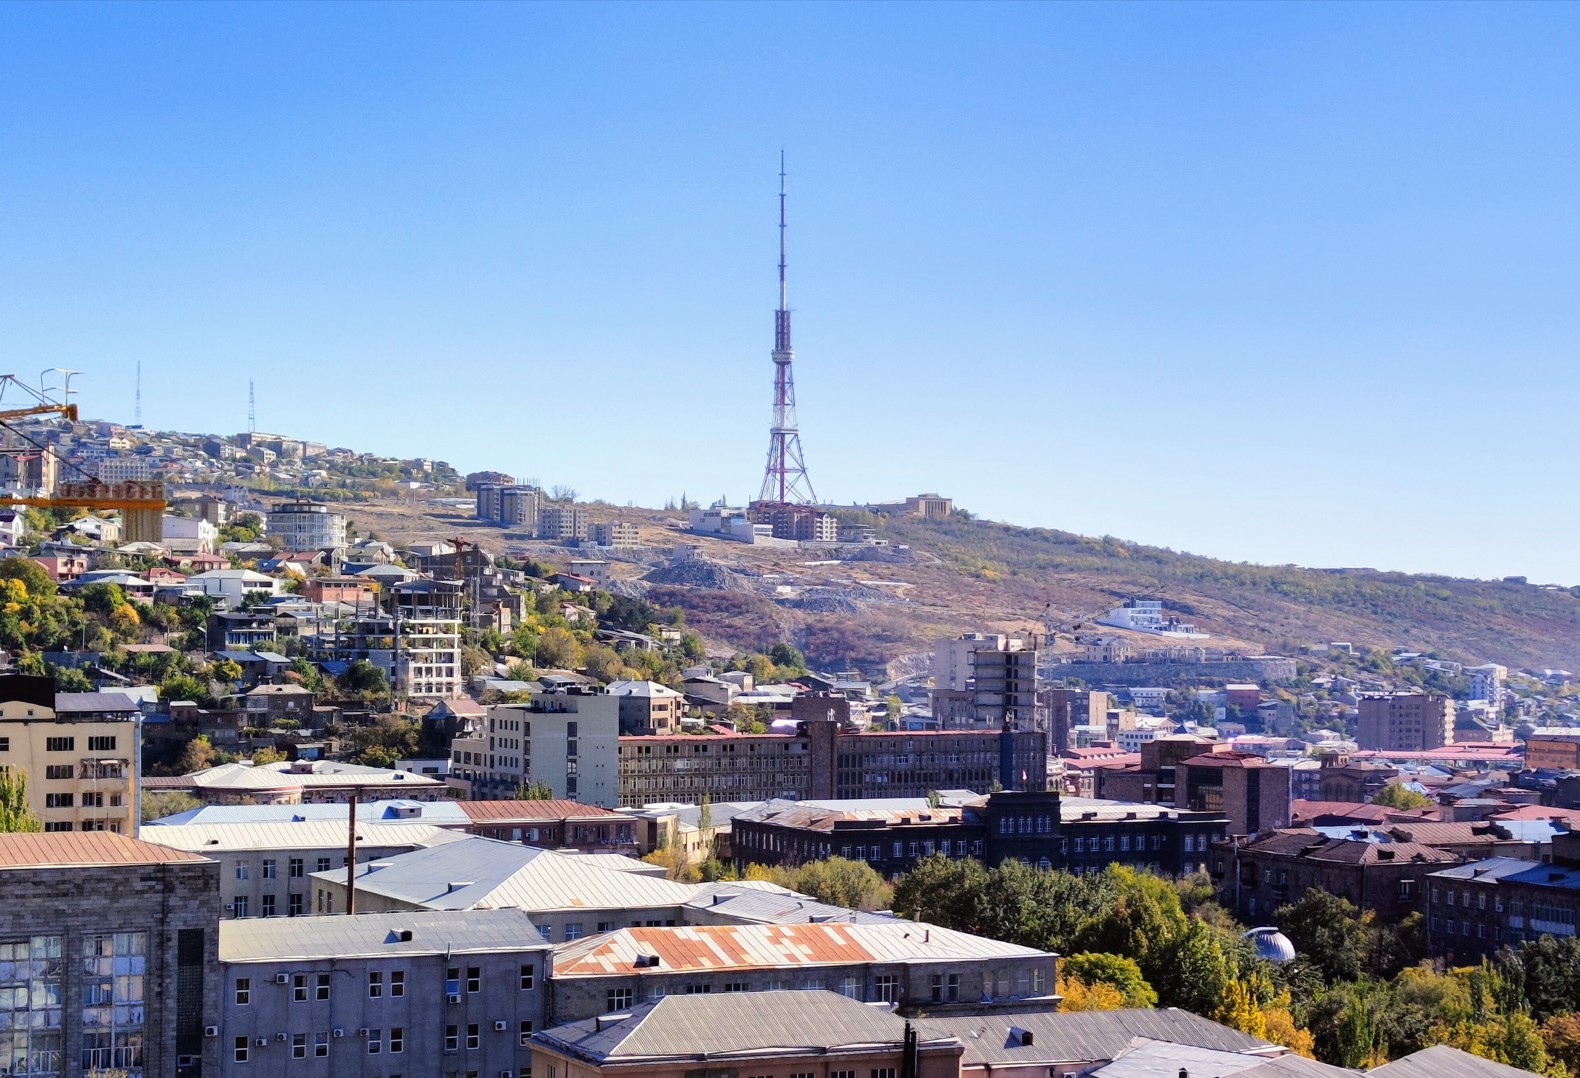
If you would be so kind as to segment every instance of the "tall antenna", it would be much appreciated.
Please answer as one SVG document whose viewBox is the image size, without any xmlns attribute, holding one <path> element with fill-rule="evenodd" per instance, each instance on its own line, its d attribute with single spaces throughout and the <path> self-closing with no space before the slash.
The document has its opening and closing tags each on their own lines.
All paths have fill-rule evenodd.
<svg viewBox="0 0 1580 1078">
<path fill-rule="evenodd" d="M 775 393 L 773 423 L 770 432 L 770 445 L 763 484 L 757 501 L 768 503 L 816 505 L 816 497 L 806 471 L 799 438 L 792 367 L 791 319 L 787 301 L 786 252 L 786 176 L 783 150 L 781 152 L 779 207 L 779 306 L 775 313 L 775 342 L 772 358 L 775 365 Z"/>
<path fill-rule="evenodd" d="M 136 366 L 136 375 L 134 403 L 134 421 L 140 426 L 142 418 L 141 409 L 141 364 L 139 359 Z"/>
<path fill-rule="evenodd" d="M 248 402 L 248 433 L 256 433 L 255 401 L 255 392 L 254 381 L 249 379 Z"/>
</svg>

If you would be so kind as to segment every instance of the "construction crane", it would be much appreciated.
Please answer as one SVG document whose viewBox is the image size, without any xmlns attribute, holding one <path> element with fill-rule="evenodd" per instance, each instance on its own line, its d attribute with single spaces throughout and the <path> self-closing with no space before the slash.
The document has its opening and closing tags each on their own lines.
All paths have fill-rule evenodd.
<svg viewBox="0 0 1580 1078">
<path fill-rule="evenodd" d="M 114 510 L 122 513 L 122 535 L 126 542 L 159 542 L 162 538 L 162 517 L 167 504 L 163 482 L 138 480 L 108 485 L 73 465 L 67 465 L 85 476 L 83 481 L 57 482 L 53 493 L 37 496 L 0 496 L 0 504 L 44 508 L 86 508 L 92 510 Z M 42 415 L 56 415 L 74 423 L 78 421 L 77 405 L 52 400 L 10 374 L 0 375 L 0 399 L 8 387 L 15 386 L 35 399 L 36 403 L 21 408 L 0 409 L 0 425 L 44 454 L 55 455 L 51 449 L 13 428 L 11 421 Z"/>
</svg>

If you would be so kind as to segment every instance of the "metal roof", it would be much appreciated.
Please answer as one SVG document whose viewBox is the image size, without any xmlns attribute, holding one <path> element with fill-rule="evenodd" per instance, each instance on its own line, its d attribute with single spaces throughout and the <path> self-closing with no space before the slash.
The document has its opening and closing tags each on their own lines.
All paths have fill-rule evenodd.
<svg viewBox="0 0 1580 1078">
<path fill-rule="evenodd" d="M 1368 1078 L 1533 1078 L 1531 1072 L 1482 1058 L 1445 1045 L 1437 1045 L 1422 1050 L 1367 1072 Z"/>
<path fill-rule="evenodd" d="M 1116 1059 L 1139 1037 L 1235 1053 L 1265 1053 L 1279 1051 L 1274 1044 L 1178 1008 L 1162 1008 L 1005 1015 L 918 1018 L 916 1025 L 926 1036 L 957 1036 L 966 1047 L 963 1066 L 1010 1064 L 1033 1065 L 1072 1061 L 1091 1062 Z M 1019 1037 L 1011 1037 L 1012 1027 L 1033 1034 L 1032 1044 L 1023 1045 Z"/>
<path fill-rule="evenodd" d="M 349 814 L 349 805 L 345 803 L 313 803 L 290 805 L 207 805 L 144 824 L 144 828 L 191 824 L 218 825 L 243 825 L 282 822 L 345 820 Z M 470 818 L 460 807 L 463 803 L 451 800 L 424 802 L 401 799 L 390 799 L 358 804 L 358 823 L 427 823 L 456 827 L 468 825 Z"/>
<path fill-rule="evenodd" d="M 483 822 L 497 822 L 517 820 L 535 822 L 574 819 L 604 820 L 610 822 L 629 820 L 629 816 L 609 809 L 564 799 L 522 800 L 460 801 L 456 803 L 469 820 Z"/>
<path fill-rule="evenodd" d="M 247 824 L 168 824 L 145 829 L 146 840 L 166 847 L 200 853 L 214 853 L 249 850 L 323 849 L 347 847 L 349 819 L 336 820 L 275 821 Z M 394 847 L 419 848 L 464 838 L 463 833 L 420 822 L 383 823 L 358 819 L 357 843 L 371 847 Z"/>
<path fill-rule="evenodd" d="M 899 920 L 877 923 L 749 924 L 627 928 L 559 945 L 555 954 L 556 979 L 680 971 L 794 967 L 913 961 L 937 962 L 1010 957 L 1037 957 L 1048 953 L 915 922 Z M 638 956 L 657 956 L 659 963 L 637 966 Z"/>
<path fill-rule="evenodd" d="M 57 715 L 85 712 L 123 712 L 134 713 L 140 711 L 138 703 L 122 692 L 88 692 L 86 693 L 56 693 L 54 707 Z"/>
<path fill-rule="evenodd" d="M 551 1028 L 533 1038 L 538 1043 L 589 1061 L 630 1063 L 676 1057 L 688 1060 L 725 1058 L 735 1055 L 758 1054 L 819 1056 L 845 1049 L 896 1047 L 903 1043 L 906 1021 L 888 1011 L 827 991 L 769 991 L 746 993 L 673 995 L 635 1007 L 623 1016 L 607 1015 Z M 922 1036 L 922 1046 L 952 1049 L 955 1043 L 947 1036 Z"/>
<path fill-rule="evenodd" d="M 403 784 L 419 787 L 441 787 L 445 784 L 434 778 L 380 768 L 326 761 L 313 761 L 311 772 L 293 770 L 297 765 L 288 760 L 270 764 L 256 765 L 244 763 L 223 764 L 184 776 L 191 785 L 206 789 L 274 789 L 307 786 L 347 786 Z"/>
<path fill-rule="evenodd" d="M 1208 1074 L 1220 1078 L 1232 1075 L 1245 1078 L 1354 1078 L 1354 1072 L 1294 1055 L 1285 1055 L 1270 1059 L 1261 1056 L 1229 1052 L 1164 1041 L 1145 1039 L 1138 1042 L 1118 1058 L 1092 1073 L 1095 1078 L 1150 1078 L 1176 1073 Z"/>
<path fill-rule="evenodd" d="M 17 868 L 100 866 L 130 864 L 153 864 L 207 861 L 203 857 L 109 832 L 0 833 L 0 869 Z"/>
<path fill-rule="evenodd" d="M 749 885 L 760 881 L 748 881 L 746 886 L 736 883 L 705 885 L 710 892 L 697 895 L 686 904 L 692 908 L 724 914 L 734 921 L 773 924 L 838 922 L 865 923 L 891 922 L 897 919 L 892 913 L 856 911 L 820 902 L 810 897 L 776 888 L 768 889 Z"/>
<path fill-rule="evenodd" d="M 294 917 L 290 918 L 240 918 L 219 922 L 219 959 L 223 962 L 274 962 L 305 959 L 499 951 L 546 950 L 540 934 L 525 912 L 518 910 L 487 910 Z"/>
</svg>

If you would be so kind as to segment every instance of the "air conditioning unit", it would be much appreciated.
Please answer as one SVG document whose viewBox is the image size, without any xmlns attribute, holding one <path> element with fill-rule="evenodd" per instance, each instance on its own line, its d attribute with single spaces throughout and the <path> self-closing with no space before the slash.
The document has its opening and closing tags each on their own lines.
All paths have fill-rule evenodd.
<svg viewBox="0 0 1580 1078">
<path fill-rule="evenodd" d="M 460 1004 L 462 998 L 460 994 L 449 994 L 447 997 L 449 1004 Z"/>
<path fill-rule="evenodd" d="M 508 1028 L 508 1022 L 504 1020 L 495 1020 L 494 1027 L 495 1031 L 506 1031 Z"/>
<path fill-rule="evenodd" d="M 277 1032 L 276 1037 L 276 1042 L 285 1042 L 287 1039 L 287 1034 L 284 1032 Z"/>
<path fill-rule="evenodd" d="M 332 1030 L 332 1036 L 335 1038 L 340 1038 L 344 1036 L 344 1030 L 341 1028 L 336 1028 Z"/>
<path fill-rule="evenodd" d="M 290 983 L 290 975 L 286 973 L 277 973 L 274 979 L 274 983 L 282 985 Z"/>
<path fill-rule="evenodd" d="M 365 1027 L 360 1029 L 358 1034 L 361 1038 L 365 1039 L 369 1037 L 370 1032 L 369 1028 Z"/>
<path fill-rule="evenodd" d="M 204 1035 L 207 1037 L 217 1037 L 219 1034 L 219 1027 L 217 1026 L 209 1025 L 204 1027 Z"/>
<path fill-rule="evenodd" d="M 268 1041 L 266 1037 L 256 1037 L 253 1044 L 257 1047 L 263 1047 L 267 1045 Z"/>
<path fill-rule="evenodd" d="M 502 1070 L 500 1073 L 500 1078 L 514 1078 L 512 1072 L 508 1070 Z"/>
<path fill-rule="evenodd" d="M 234 911 L 236 905 L 232 902 L 228 902 L 230 903 L 225 903 L 224 908 L 225 911 L 230 912 Z"/>
</svg>

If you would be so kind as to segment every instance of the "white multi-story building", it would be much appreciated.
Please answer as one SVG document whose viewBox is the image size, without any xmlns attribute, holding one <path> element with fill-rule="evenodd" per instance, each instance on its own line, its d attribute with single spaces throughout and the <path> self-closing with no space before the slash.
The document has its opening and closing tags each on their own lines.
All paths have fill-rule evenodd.
<svg viewBox="0 0 1580 1078">
<path fill-rule="evenodd" d="M 289 551 L 313 550 L 345 547 L 347 540 L 347 518 L 322 504 L 309 502 L 282 503 L 267 514 L 267 530 L 269 535 L 278 539 L 283 549 Z"/>
<path fill-rule="evenodd" d="M 519 788 L 540 782 L 548 785 L 554 797 L 612 809 L 620 803 L 618 755 L 619 751 L 620 697 L 605 694 L 545 693 L 527 703 L 492 706 L 486 719 L 474 721 L 464 735 L 452 741 L 451 784 L 465 790 L 473 800 L 508 798 Z"/>
<path fill-rule="evenodd" d="M 152 478 L 152 470 L 148 458 L 139 456 L 116 456 L 103 458 L 99 463 L 97 470 L 99 481 L 106 483 L 118 483 L 130 481 L 146 481 Z"/>
<path fill-rule="evenodd" d="M 1189 638 L 1206 638 L 1208 634 L 1200 632 L 1193 624 L 1187 623 L 1172 615 L 1166 614 L 1160 600 L 1131 599 L 1095 620 L 1100 624 L 1134 631 Z"/>
<path fill-rule="evenodd" d="M 1507 668 L 1497 664 L 1488 664 L 1467 668 L 1462 672 L 1471 678 L 1471 700 L 1486 700 L 1494 714 L 1502 712 L 1505 701 L 1504 681 L 1507 676 Z"/>
</svg>

